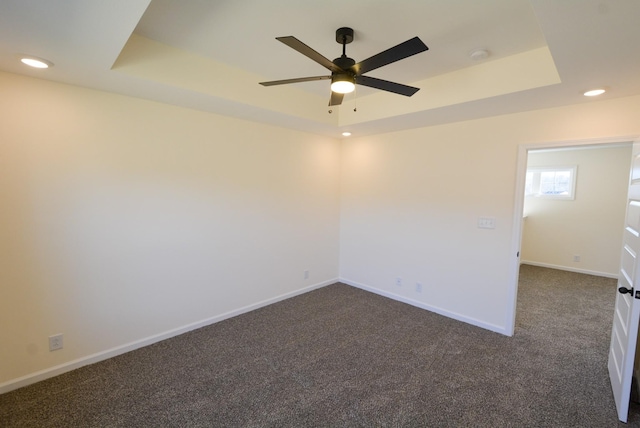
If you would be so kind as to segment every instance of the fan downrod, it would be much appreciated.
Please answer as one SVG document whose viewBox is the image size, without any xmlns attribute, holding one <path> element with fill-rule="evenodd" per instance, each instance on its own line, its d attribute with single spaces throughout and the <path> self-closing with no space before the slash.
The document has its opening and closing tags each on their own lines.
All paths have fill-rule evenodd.
<svg viewBox="0 0 640 428">
<path fill-rule="evenodd" d="M 336 30 L 336 41 L 342 45 L 342 56 L 331 61 L 336 65 L 344 70 L 347 70 L 352 67 L 356 63 L 353 59 L 346 56 L 346 45 L 352 42 L 354 38 L 354 29 L 346 27 L 343 27 Z"/>
</svg>

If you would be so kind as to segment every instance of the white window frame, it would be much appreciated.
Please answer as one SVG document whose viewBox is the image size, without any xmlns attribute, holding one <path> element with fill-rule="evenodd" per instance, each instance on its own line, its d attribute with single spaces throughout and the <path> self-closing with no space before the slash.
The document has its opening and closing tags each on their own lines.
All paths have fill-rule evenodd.
<svg viewBox="0 0 640 428">
<path fill-rule="evenodd" d="M 571 166 L 560 166 L 538 167 L 527 167 L 527 176 L 525 188 L 525 196 L 546 199 L 569 200 L 575 200 L 575 193 L 577 177 L 577 165 Z M 540 173 L 551 171 L 570 171 L 570 179 L 571 181 L 569 193 L 568 195 L 543 194 L 540 191 Z M 533 176 L 531 184 L 532 189 L 529 192 L 529 181 L 528 177 L 531 172 Z"/>
</svg>

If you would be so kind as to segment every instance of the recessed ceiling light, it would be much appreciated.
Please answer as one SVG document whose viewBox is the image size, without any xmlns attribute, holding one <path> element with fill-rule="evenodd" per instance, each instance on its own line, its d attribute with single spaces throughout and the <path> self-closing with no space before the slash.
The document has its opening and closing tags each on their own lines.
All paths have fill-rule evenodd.
<svg viewBox="0 0 640 428">
<path fill-rule="evenodd" d="M 22 63 L 34 68 L 46 69 L 53 66 L 53 63 L 49 61 L 44 59 L 31 56 L 20 56 L 20 60 Z"/>
<path fill-rule="evenodd" d="M 604 89 L 595 89 L 591 90 L 584 92 L 584 96 L 589 96 L 589 97 L 593 96 L 597 96 L 602 94 L 606 92 L 606 90 Z"/>
<path fill-rule="evenodd" d="M 346 131 L 342 133 L 342 136 L 347 137 L 351 136 L 352 135 L 351 132 Z"/>
</svg>

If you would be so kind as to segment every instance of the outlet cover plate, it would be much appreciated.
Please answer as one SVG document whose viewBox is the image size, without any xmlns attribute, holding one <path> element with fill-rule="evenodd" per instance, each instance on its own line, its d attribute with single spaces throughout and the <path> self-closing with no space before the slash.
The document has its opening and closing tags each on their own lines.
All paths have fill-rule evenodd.
<svg viewBox="0 0 640 428">
<path fill-rule="evenodd" d="M 55 335 L 49 336 L 49 350 L 52 351 L 63 349 L 63 334 L 59 334 Z"/>
</svg>

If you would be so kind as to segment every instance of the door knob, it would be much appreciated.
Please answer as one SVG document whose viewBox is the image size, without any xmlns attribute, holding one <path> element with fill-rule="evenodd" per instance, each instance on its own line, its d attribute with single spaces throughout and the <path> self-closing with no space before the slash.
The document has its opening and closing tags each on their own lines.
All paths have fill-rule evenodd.
<svg viewBox="0 0 640 428">
<path fill-rule="evenodd" d="M 633 287 L 629 289 L 625 287 L 621 287 L 617 290 L 622 294 L 628 293 L 632 295 L 633 295 L 633 291 L 634 291 Z"/>
</svg>

